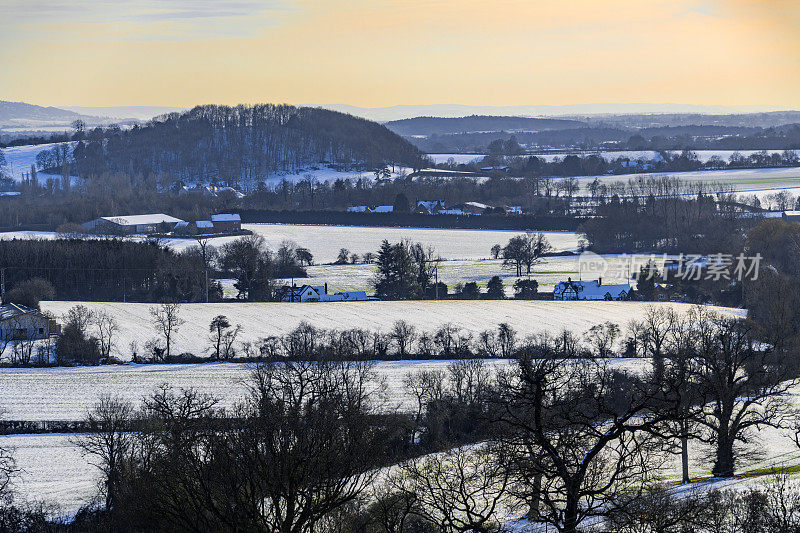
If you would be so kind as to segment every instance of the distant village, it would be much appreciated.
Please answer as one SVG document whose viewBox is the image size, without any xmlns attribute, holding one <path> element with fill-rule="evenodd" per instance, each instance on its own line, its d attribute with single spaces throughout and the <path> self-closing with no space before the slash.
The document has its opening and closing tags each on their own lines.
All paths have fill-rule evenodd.
<svg viewBox="0 0 800 533">
<path fill-rule="evenodd" d="M 492 213 L 499 214 L 522 214 L 522 206 L 508 206 L 494 207 L 483 203 L 470 201 L 454 205 L 448 208 L 443 200 L 436 200 L 432 201 L 418 201 L 412 211 L 413 213 L 429 215 L 480 215 Z M 392 213 L 396 210 L 393 205 L 387 205 L 369 206 L 362 205 L 348 207 L 347 211 L 353 213 Z"/>
</svg>

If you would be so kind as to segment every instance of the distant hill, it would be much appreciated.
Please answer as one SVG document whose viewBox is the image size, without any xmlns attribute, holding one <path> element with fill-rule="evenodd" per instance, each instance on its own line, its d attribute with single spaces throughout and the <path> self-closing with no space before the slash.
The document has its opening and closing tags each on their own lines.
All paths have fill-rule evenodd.
<svg viewBox="0 0 800 533">
<path fill-rule="evenodd" d="M 134 177 L 167 176 L 170 181 L 182 180 L 188 182 L 217 180 L 234 183 L 243 182 L 255 183 L 275 173 L 300 170 L 325 162 L 343 169 L 373 168 L 394 164 L 415 167 L 421 165 L 422 153 L 409 142 L 378 123 L 330 110 L 266 104 L 253 106 L 199 106 L 183 113 L 173 113 L 129 130 L 108 130 L 103 143 L 98 139 L 78 144 L 73 152 L 81 176 L 109 172 L 124 173 Z"/>
<path fill-rule="evenodd" d="M 11 124 L 26 121 L 56 121 L 61 122 L 75 120 L 82 116 L 78 113 L 54 107 L 46 107 L 20 102 L 0 101 L 0 124 Z"/>
<path fill-rule="evenodd" d="M 425 116 L 444 117 L 460 117 L 472 115 L 521 116 L 533 117 L 552 116 L 566 117 L 570 116 L 613 115 L 631 115 L 687 114 L 698 115 L 712 114 L 716 115 L 762 113 L 776 111 L 785 111 L 791 108 L 776 106 L 743 106 L 699 105 L 664 103 L 596 103 L 594 104 L 547 105 L 512 105 L 506 106 L 443 104 L 421 105 L 398 105 L 385 107 L 369 108 L 340 104 L 324 105 L 320 107 L 348 113 L 382 122 Z"/>
<path fill-rule="evenodd" d="M 100 117 L 115 119 L 134 119 L 142 121 L 146 121 L 163 114 L 174 112 L 182 112 L 188 109 L 184 107 L 170 106 L 106 106 L 102 107 L 82 106 L 61 106 L 61 108 L 78 113 Z"/>
<path fill-rule="evenodd" d="M 574 120 L 546 118 L 533 118 L 509 116 L 495 116 L 474 115 L 462 117 L 451 118 L 429 117 L 419 117 L 386 122 L 385 126 L 396 133 L 404 136 L 421 135 L 436 135 L 496 131 L 524 131 L 533 132 L 546 130 L 580 128 L 586 126 L 585 122 Z"/>
</svg>

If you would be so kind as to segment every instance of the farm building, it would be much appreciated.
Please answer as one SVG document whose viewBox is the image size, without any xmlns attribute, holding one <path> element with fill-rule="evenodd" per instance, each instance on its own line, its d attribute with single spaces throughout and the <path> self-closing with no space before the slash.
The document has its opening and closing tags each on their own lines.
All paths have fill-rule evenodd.
<svg viewBox="0 0 800 533">
<path fill-rule="evenodd" d="M 321 286 L 317 286 L 303 285 L 299 287 L 293 286 L 285 286 L 278 289 L 278 299 L 282 302 L 326 302 L 349 301 L 365 301 L 369 299 L 364 291 L 339 292 L 332 294 L 327 294 L 327 284 Z"/>
<path fill-rule="evenodd" d="M 347 208 L 347 212 L 356 213 L 360 213 L 371 212 L 371 210 L 369 206 L 365 206 L 361 205 L 363 206 L 350 206 Z"/>
<path fill-rule="evenodd" d="M 184 235 L 188 236 L 212 234 L 215 233 L 213 222 L 206 220 L 200 220 L 202 221 L 186 222 L 179 222 L 174 228 L 173 232 L 177 235 Z"/>
<path fill-rule="evenodd" d="M 602 279 L 587 281 L 573 281 L 569 277 L 568 280 L 560 282 L 556 284 L 553 292 L 553 299 L 565 301 L 570 300 L 627 300 L 630 296 L 631 288 L 628 284 L 606 285 L 602 285 Z"/>
<path fill-rule="evenodd" d="M 215 233 L 224 233 L 240 231 L 241 229 L 241 219 L 239 214 L 216 214 L 211 216 L 211 221 Z"/>
<path fill-rule="evenodd" d="M 0 341 L 34 340 L 47 338 L 51 334 L 59 333 L 60 329 L 56 322 L 37 310 L 18 304 L 9 303 L 0 306 Z"/>
<path fill-rule="evenodd" d="M 112 217 L 102 217 L 89 221 L 82 225 L 89 230 L 103 233 L 116 234 L 141 234 L 173 231 L 177 224 L 183 222 L 182 220 L 162 213 L 154 214 L 133 215 Z"/>
<path fill-rule="evenodd" d="M 394 207 L 391 205 L 385 205 L 383 206 L 376 206 L 372 211 L 372 212 L 377 213 L 390 213 L 394 211 Z"/>
<path fill-rule="evenodd" d="M 489 205 L 477 202 L 464 202 L 466 203 L 454 205 L 451 210 L 457 210 L 464 214 L 478 215 L 482 214 L 488 210 L 493 209 Z"/>
<path fill-rule="evenodd" d="M 445 205 L 444 201 L 440 200 L 436 200 L 432 201 L 418 201 L 416 207 L 415 212 L 425 214 L 433 214 L 438 213 L 444 209 L 445 209 Z"/>
</svg>

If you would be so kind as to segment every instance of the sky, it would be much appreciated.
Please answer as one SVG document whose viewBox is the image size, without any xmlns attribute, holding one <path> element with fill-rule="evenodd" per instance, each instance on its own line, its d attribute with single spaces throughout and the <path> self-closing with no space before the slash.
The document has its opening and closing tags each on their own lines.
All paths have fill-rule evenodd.
<svg viewBox="0 0 800 533">
<path fill-rule="evenodd" d="M 796 0 L 469 0 L 143 0 L 0 0 L 0 100 L 24 101 L 41 105 L 82 105 L 87 106 L 232 104 L 243 103 L 340 104 L 375 107 L 403 104 L 544 105 L 633 102 L 714 105 L 746 105 L 800 108 L 800 3 Z"/>
</svg>

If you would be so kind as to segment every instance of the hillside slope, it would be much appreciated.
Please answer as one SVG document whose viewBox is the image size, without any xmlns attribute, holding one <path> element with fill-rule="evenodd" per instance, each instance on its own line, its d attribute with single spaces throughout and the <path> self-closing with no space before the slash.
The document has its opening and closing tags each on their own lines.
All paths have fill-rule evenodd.
<svg viewBox="0 0 800 533">
<path fill-rule="evenodd" d="M 81 175 L 101 174 L 105 172 L 125 173 L 135 177 L 153 175 L 169 176 L 170 180 L 198 181 L 257 182 L 275 173 L 297 171 L 325 162 L 341 169 L 375 168 L 393 164 L 415 167 L 420 166 L 422 154 L 416 147 L 378 123 L 325 109 L 266 104 L 253 106 L 198 106 L 184 113 L 172 113 L 130 130 L 108 130 L 101 136 L 79 144 L 73 152 Z"/>
<path fill-rule="evenodd" d="M 0 124 L 6 124 L 14 122 L 39 121 L 47 121 L 60 122 L 64 121 L 75 120 L 82 116 L 78 113 L 54 107 L 46 107 L 20 102 L 0 101 Z"/>
</svg>

